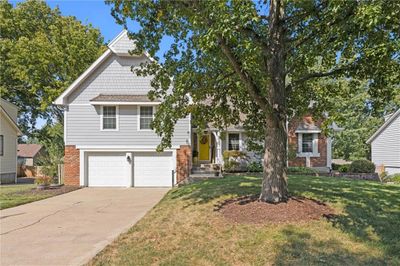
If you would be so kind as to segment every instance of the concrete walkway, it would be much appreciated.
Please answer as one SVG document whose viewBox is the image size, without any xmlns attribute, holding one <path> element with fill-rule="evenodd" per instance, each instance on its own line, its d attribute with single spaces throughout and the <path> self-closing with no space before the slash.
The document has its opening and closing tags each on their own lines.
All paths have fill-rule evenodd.
<svg viewBox="0 0 400 266">
<path fill-rule="evenodd" d="M 73 192 L 8 209 L 2 210 L 0 220 L 0 265 L 80 265 L 86 262 L 100 251 L 120 234 L 128 229 L 140 219 L 164 196 L 168 189 L 164 188 L 85 188 Z"/>
</svg>

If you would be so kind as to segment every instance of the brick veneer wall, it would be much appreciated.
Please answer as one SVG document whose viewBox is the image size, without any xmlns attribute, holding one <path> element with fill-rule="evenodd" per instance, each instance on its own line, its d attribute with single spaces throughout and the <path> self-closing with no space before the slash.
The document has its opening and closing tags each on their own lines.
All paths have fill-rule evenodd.
<svg viewBox="0 0 400 266">
<path fill-rule="evenodd" d="M 64 162 L 64 183 L 65 185 L 78 186 L 80 185 L 79 179 L 80 173 L 80 153 L 79 149 L 76 149 L 75 145 L 66 145 L 65 147 Z"/>
<path fill-rule="evenodd" d="M 176 182 L 179 183 L 185 180 L 189 176 L 191 168 L 191 164 L 192 160 L 191 161 L 192 156 L 191 147 L 190 145 L 181 145 L 179 149 L 177 149 L 177 153 L 176 178 Z"/>
<path fill-rule="evenodd" d="M 289 149 L 294 149 L 297 154 L 298 148 L 298 137 L 295 131 L 299 124 L 299 123 L 304 122 L 311 124 L 315 124 L 316 126 L 321 127 L 322 121 L 314 121 L 310 115 L 307 115 L 300 119 L 292 119 L 289 124 L 288 140 L 289 142 Z M 310 167 L 326 167 L 327 163 L 327 138 L 324 134 L 320 133 L 318 135 L 318 152 L 320 155 L 320 157 L 310 157 Z M 306 157 L 297 157 L 294 159 L 289 160 L 289 166 L 295 167 L 306 166 Z"/>
</svg>

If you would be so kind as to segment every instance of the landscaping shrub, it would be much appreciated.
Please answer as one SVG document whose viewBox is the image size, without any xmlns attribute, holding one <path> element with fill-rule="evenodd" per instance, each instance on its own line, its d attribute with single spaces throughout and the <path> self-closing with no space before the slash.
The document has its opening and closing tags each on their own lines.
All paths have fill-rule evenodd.
<svg viewBox="0 0 400 266">
<path fill-rule="evenodd" d="M 257 161 L 252 161 L 254 162 L 250 162 L 247 166 L 247 171 L 250 172 L 261 172 L 263 171 L 263 167 L 261 162 Z"/>
<path fill-rule="evenodd" d="M 288 167 L 288 173 L 297 174 L 315 174 L 317 173 L 314 169 L 306 167 Z"/>
<path fill-rule="evenodd" d="M 339 165 L 338 170 L 339 172 L 344 173 L 348 173 L 350 170 L 350 164 L 342 164 L 344 165 Z"/>
<path fill-rule="evenodd" d="M 374 173 L 375 171 L 375 166 L 371 161 L 365 160 L 355 160 L 357 161 L 353 161 L 350 165 L 350 169 L 349 169 L 351 173 Z"/>
<path fill-rule="evenodd" d="M 339 164 L 332 163 L 331 168 L 332 166 L 332 170 L 339 171 L 339 168 L 343 165 Z"/>
<path fill-rule="evenodd" d="M 224 163 L 224 170 L 227 172 L 236 172 L 246 170 L 244 169 L 246 168 L 241 166 L 247 164 L 247 156 L 245 152 L 238 151 L 234 150 L 230 151 L 226 150 L 228 151 L 224 151 L 223 155 Z"/>
<path fill-rule="evenodd" d="M 224 170 L 227 172 L 232 172 L 239 171 L 239 167 L 240 163 L 235 161 L 229 160 L 228 160 L 224 162 Z"/>
<path fill-rule="evenodd" d="M 242 158 L 246 157 L 246 153 L 241 151 L 233 150 L 227 150 L 223 152 L 223 156 L 224 160 L 232 158 Z"/>
<path fill-rule="evenodd" d="M 382 178 L 382 181 L 385 182 L 392 182 L 398 184 L 400 184 L 400 174 L 393 174 L 391 175 L 387 175 Z"/>
<path fill-rule="evenodd" d="M 46 186 L 51 184 L 52 182 L 52 177 L 48 176 L 40 176 L 35 179 L 35 184 L 40 185 L 46 185 Z"/>
</svg>

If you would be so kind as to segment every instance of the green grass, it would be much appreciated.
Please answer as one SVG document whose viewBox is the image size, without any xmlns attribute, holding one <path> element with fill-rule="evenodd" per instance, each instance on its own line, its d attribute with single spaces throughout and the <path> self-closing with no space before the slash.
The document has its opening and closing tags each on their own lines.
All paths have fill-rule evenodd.
<svg viewBox="0 0 400 266">
<path fill-rule="evenodd" d="M 40 200 L 71 191 L 75 189 L 70 187 L 66 188 L 50 190 L 46 190 L 40 191 L 36 190 L 36 185 L 32 184 L 20 184 L 16 185 L 4 185 L 0 186 L 0 209 L 4 209 Z"/>
<path fill-rule="evenodd" d="M 220 213 L 214 211 L 214 206 L 221 200 L 242 195 L 255 194 L 260 191 L 261 177 L 248 176 L 233 176 L 218 180 L 210 180 L 185 186 L 171 190 L 158 205 L 149 212 L 141 221 L 98 254 L 89 264 L 94 265 L 400 265 L 400 186 L 382 184 L 375 182 L 361 181 L 323 177 L 290 176 L 289 181 L 290 192 L 294 195 L 302 195 L 326 202 L 336 210 L 337 215 L 330 221 L 323 219 L 307 223 L 254 225 L 246 224 L 232 224 L 225 220 Z"/>
</svg>

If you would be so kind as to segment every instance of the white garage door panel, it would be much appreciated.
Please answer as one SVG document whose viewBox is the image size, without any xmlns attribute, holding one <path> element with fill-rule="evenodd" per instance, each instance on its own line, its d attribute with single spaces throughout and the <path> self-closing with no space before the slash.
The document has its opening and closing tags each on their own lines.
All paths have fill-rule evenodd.
<svg viewBox="0 0 400 266">
<path fill-rule="evenodd" d="M 172 187 L 172 171 L 173 167 L 172 162 L 172 152 L 159 153 L 153 152 L 151 153 L 134 153 L 134 185 L 137 187 Z"/>
<path fill-rule="evenodd" d="M 130 171 L 131 167 L 130 163 L 126 161 L 125 153 L 99 153 L 95 154 L 88 154 L 88 185 L 91 186 L 119 187 L 127 187 L 131 185 Z"/>
</svg>

